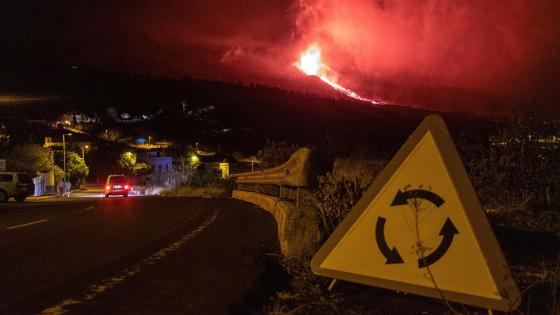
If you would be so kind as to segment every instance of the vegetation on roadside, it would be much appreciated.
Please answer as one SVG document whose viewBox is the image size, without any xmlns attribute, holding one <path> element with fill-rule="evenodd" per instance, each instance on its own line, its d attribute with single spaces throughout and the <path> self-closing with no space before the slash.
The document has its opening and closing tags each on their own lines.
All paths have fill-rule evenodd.
<svg viewBox="0 0 560 315">
<path fill-rule="evenodd" d="M 260 168 L 268 168 L 279 165 L 287 161 L 290 157 L 290 156 L 300 147 L 294 144 L 289 144 L 285 142 L 275 142 L 268 139 L 266 143 L 260 150 L 257 157 L 260 162 Z"/>
<path fill-rule="evenodd" d="M 456 139 L 462 157 L 470 177 L 509 262 L 513 276 L 523 294 L 522 313 L 560 315 L 560 137 L 560 126 L 531 119 L 516 118 L 499 127 L 483 141 Z M 306 257 L 284 258 L 281 263 L 290 277 L 290 285 L 277 294 L 272 304 L 265 309 L 269 314 L 395 314 L 418 313 L 418 307 L 403 308 L 403 304 L 423 305 L 426 301 L 431 305 L 428 313 L 474 313 L 470 308 L 458 307 L 451 308 L 441 301 L 412 297 L 405 301 L 396 294 L 384 291 L 384 299 L 402 301 L 398 303 L 388 303 L 375 298 L 365 298 L 360 292 L 380 295 L 379 290 L 349 283 L 338 284 L 332 292 L 328 290 L 328 279 L 315 276 L 310 269 L 310 259 L 313 253 Z M 336 158 L 332 172 L 319 177 L 317 186 L 305 200 L 317 212 L 323 240 L 327 238 L 338 225 L 378 174 L 387 161 L 362 152 L 343 158 Z"/>
<path fill-rule="evenodd" d="M 147 163 L 139 161 L 136 153 L 128 150 L 121 153 L 117 162 L 120 168 L 124 174 L 137 176 L 149 174 L 152 170 L 152 166 Z"/>
<path fill-rule="evenodd" d="M 53 171 L 57 178 L 61 178 L 63 174 L 62 169 L 56 165 L 53 152 L 38 145 L 29 144 L 15 146 L 8 150 L 6 154 L 6 159 L 7 169 L 12 170 L 22 171 L 34 174 L 38 171 L 43 172 L 48 172 Z"/>
<path fill-rule="evenodd" d="M 503 211 L 528 210 L 536 210 L 553 204 L 560 207 L 560 126 L 555 123 L 545 123 L 532 118 L 517 118 L 508 121 L 505 125 L 500 127 L 495 134 L 489 137 L 487 142 L 482 144 L 462 144 L 460 148 L 467 169 L 471 179 L 477 191 L 482 204 L 488 209 Z"/>
<path fill-rule="evenodd" d="M 223 179 L 221 171 L 214 168 L 203 165 L 199 165 L 189 164 L 187 159 L 179 160 L 178 165 L 175 170 L 175 178 L 177 181 L 174 188 L 164 192 L 162 195 L 173 196 L 196 197 L 211 197 L 222 198 L 231 196 L 235 183 L 232 178 Z"/>
<path fill-rule="evenodd" d="M 86 164 L 83 158 L 76 152 L 71 151 L 66 153 L 66 170 L 67 176 L 71 182 L 75 183 L 79 181 L 88 176 L 89 172 L 89 168 Z"/>
</svg>

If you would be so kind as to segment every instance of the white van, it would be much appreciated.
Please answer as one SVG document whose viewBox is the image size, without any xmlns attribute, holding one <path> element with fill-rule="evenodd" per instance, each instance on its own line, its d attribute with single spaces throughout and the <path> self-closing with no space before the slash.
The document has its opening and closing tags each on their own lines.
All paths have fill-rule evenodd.
<svg viewBox="0 0 560 315">
<path fill-rule="evenodd" d="M 30 195 L 34 194 L 34 185 L 31 177 L 29 174 L 17 172 L 0 172 L 0 203 L 6 202 L 12 197 L 18 202 L 22 202 Z"/>
</svg>

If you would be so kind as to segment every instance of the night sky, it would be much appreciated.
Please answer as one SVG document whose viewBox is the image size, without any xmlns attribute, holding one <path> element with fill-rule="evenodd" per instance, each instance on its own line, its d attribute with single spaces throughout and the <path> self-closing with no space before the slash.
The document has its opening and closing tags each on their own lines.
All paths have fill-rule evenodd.
<svg viewBox="0 0 560 315">
<path fill-rule="evenodd" d="M 337 82 L 363 95 L 394 103 L 452 110 L 469 110 L 482 104 L 490 110 L 504 111 L 522 104 L 538 104 L 532 109 L 555 113 L 560 95 L 560 2 L 553 0 L 515 0 L 501 1 L 479 0 L 340 0 L 260 1 L 256 0 L 204 1 L 99 0 L 93 1 L 63 0 L 27 1 L 4 1 L 0 6 L 0 64 L 28 65 L 51 64 L 64 66 L 85 65 L 106 70 L 174 77 L 189 76 L 199 78 L 269 84 L 285 88 L 305 89 L 304 76 L 294 65 L 303 51 L 312 44 L 320 46 L 324 62 L 337 76 Z"/>
</svg>

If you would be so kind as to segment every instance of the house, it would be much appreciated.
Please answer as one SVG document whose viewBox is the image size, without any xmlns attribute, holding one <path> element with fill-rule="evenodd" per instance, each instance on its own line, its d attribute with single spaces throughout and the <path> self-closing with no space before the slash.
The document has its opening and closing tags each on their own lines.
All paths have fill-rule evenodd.
<svg viewBox="0 0 560 315">
<path fill-rule="evenodd" d="M 159 151 L 146 151 L 138 153 L 138 159 L 152 166 L 152 171 L 150 175 L 146 176 L 146 181 L 152 186 L 170 186 L 174 185 L 173 162 L 173 158 L 170 156 L 166 156 L 163 152 Z"/>
<path fill-rule="evenodd" d="M 166 156 L 160 151 L 147 151 L 139 153 L 138 158 L 142 161 L 151 165 L 153 170 L 152 173 L 154 175 L 160 175 L 173 172 L 172 166 L 173 158 L 170 156 Z"/>
</svg>

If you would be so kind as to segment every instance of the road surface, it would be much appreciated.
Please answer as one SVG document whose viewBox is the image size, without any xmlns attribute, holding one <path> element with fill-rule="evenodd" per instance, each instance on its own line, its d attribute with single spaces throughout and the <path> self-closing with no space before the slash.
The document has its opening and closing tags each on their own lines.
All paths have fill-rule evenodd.
<svg viewBox="0 0 560 315">
<path fill-rule="evenodd" d="M 156 313 L 207 314 L 242 313 L 261 311 L 259 300 L 267 297 L 266 284 L 270 284 L 271 257 L 280 254 L 274 219 L 267 213 L 247 203 L 232 199 L 138 197 L 134 198 L 82 198 L 56 199 L 41 203 L 8 204 L 0 205 L 0 314 L 25 313 L 61 314 L 65 312 L 106 314 L 115 313 Z"/>
</svg>

